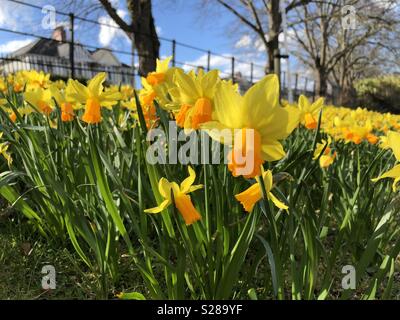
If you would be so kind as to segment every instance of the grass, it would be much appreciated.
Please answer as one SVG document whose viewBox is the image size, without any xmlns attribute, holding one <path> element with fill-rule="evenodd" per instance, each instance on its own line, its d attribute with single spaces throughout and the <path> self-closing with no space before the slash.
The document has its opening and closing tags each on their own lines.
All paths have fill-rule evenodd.
<svg viewBox="0 0 400 320">
<path fill-rule="evenodd" d="M 58 245 L 47 242 L 40 236 L 32 232 L 32 228 L 26 222 L 21 220 L 10 208 L 3 208 L 0 213 L 0 300 L 17 300 L 26 299 L 30 300 L 45 299 L 95 299 L 98 292 L 97 282 L 94 274 L 89 271 L 79 259 L 78 255 L 72 252 L 71 248 L 64 248 L 60 249 Z M 118 282 L 108 298 L 113 298 L 116 293 L 122 291 L 132 291 L 145 292 L 145 285 L 139 278 L 133 265 L 123 256 L 119 261 L 122 272 Z M 53 265 L 57 273 L 56 277 L 57 285 L 56 290 L 43 290 L 41 286 L 42 277 L 41 270 L 43 266 L 49 264 Z M 400 300 L 400 273 L 396 272 L 392 298 L 396 300 Z M 340 290 L 338 282 L 332 292 L 337 292 L 336 298 L 340 298 Z M 398 256 L 396 270 L 400 269 L 400 258 Z M 256 291 L 263 292 L 262 282 Z M 270 271 L 261 269 L 258 274 Z M 251 252 L 247 260 L 251 263 Z M 339 279 L 340 273 L 334 275 Z M 240 299 L 249 299 L 244 296 Z"/>
<path fill-rule="evenodd" d="M 93 278 L 90 274 L 82 273 L 74 261 L 79 260 L 65 248 L 57 248 L 44 240 L 36 234 L 32 233 L 30 226 L 25 223 L 20 223 L 19 219 L 12 212 L 9 217 L 7 210 L 1 210 L 0 219 L 0 267 L 0 299 L 90 299 L 94 298 L 93 285 Z M 43 265 L 53 265 L 56 270 L 56 282 L 57 286 L 56 290 L 47 291 L 42 289 L 41 282 L 43 275 L 41 272 Z"/>
<path fill-rule="evenodd" d="M 17 300 L 26 299 L 30 300 L 45 299 L 95 299 L 98 292 L 96 276 L 88 270 L 71 248 L 61 248 L 57 244 L 49 243 L 36 233 L 32 233 L 32 227 L 22 220 L 10 208 L 4 208 L 4 204 L 0 202 L 0 225 L 0 300 Z M 120 262 L 123 272 L 118 283 L 108 298 L 113 298 L 117 292 L 124 290 L 134 290 L 139 288 L 133 267 L 127 259 L 121 258 Z M 44 265 L 54 265 L 56 272 L 56 290 L 43 290 L 41 284 L 43 275 L 41 271 Z"/>
</svg>

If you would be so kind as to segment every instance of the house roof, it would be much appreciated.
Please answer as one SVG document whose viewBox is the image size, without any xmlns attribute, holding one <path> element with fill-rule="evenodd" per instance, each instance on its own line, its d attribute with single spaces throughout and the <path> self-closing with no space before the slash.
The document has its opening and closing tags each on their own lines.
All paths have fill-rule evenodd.
<svg viewBox="0 0 400 320">
<path fill-rule="evenodd" d="M 18 56 L 26 54 L 35 54 L 49 56 L 54 56 L 52 57 L 58 56 L 58 47 L 60 44 L 60 42 L 55 40 L 49 39 L 38 39 L 27 45 L 12 53 L 12 56 Z"/>
<path fill-rule="evenodd" d="M 69 44 L 65 42 L 61 42 L 56 40 L 50 39 L 38 39 L 21 48 L 10 54 L 14 57 L 28 54 L 32 54 L 46 56 L 65 58 L 69 58 Z M 118 66 L 123 65 L 110 49 L 104 49 L 100 48 L 96 50 L 92 51 L 85 49 L 82 45 L 76 44 L 75 47 L 75 58 L 77 62 L 80 60 L 87 62 L 96 62 L 103 65 Z"/>
</svg>

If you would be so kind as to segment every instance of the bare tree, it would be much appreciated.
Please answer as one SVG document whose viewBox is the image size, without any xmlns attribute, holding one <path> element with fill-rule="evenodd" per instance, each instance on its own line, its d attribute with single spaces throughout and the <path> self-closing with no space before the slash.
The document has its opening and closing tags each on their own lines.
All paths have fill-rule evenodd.
<svg viewBox="0 0 400 320">
<path fill-rule="evenodd" d="M 110 0 L 99 0 L 106 11 L 113 20 L 128 36 L 133 41 L 139 57 L 139 73 L 141 76 L 145 76 L 150 72 L 155 70 L 156 66 L 156 60 L 159 56 L 160 45 L 152 12 L 152 0 L 127 0 L 127 7 L 131 16 L 131 23 L 127 22 L 118 14 L 117 9 L 113 7 Z"/>
<path fill-rule="evenodd" d="M 295 14 L 291 16 L 292 35 L 298 44 L 298 48 L 294 52 L 301 61 L 315 71 L 317 95 L 326 96 L 329 78 L 335 69 L 339 87 L 349 85 L 349 70 L 356 65 L 366 60 L 361 57 L 357 56 L 356 52 L 382 33 L 390 31 L 396 23 L 396 19 L 392 15 L 390 1 L 385 1 L 385 6 L 379 5 L 378 1 L 354 0 L 348 1 L 337 0 L 315 1 L 307 5 L 299 6 L 294 10 Z M 352 5 L 355 9 L 356 26 L 355 30 L 343 28 L 342 23 L 342 10 L 345 5 Z M 365 56 L 369 52 L 363 52 Z"/>
<path fill-rule="evenodd" d="M 266 65 L 266 73 L 279 73 L 280 67 L 279 35 L 282 30 L 282 15 L 281 10 L 282 0 L 219 0 L 215 1 L 211 0 L 203 0 L 209 5 L 217 3 L 230 12 L 245 26 L 254 32 L 258 37 L 264 46 L 268 57 L 268 62 Z M 285 13 L 287 13 L 299 6 L 304 5 L 310 2 L 310 0 L 293 0 L 284 6 Z"/>
</svg>

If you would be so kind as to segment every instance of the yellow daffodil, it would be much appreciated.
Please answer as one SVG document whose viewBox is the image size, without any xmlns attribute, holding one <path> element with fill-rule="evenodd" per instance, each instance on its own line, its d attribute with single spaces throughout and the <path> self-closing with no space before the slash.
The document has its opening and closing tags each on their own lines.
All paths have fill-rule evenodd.
<svg viewBox="0 0 400 320">
<path fill-rule="evenodd" d="M 47 88 L 50 84 L 50 74 L 47 74 L 42 71 L 39 72 L 35 70 L 30 70 L 32 71 L 26 71 L 23 73 L 27 82 L 27 90 L 34 90 L 38 88 L 42 88 L 43 89 Z"/>
<path fill-rule="evenodd" d="M 261 186 L 259 181 L 258 181 L 246 190 L 239 194 L 235 195 L 235 197 L 242 205 L 247 212 L 251 212 L 253 209 L 255 204 L 262 199 L 262 191 Z M 265 189 L 267 198 L 273 202 L 275 206 L 281 209 L 287 210 L 289 208 L 277 198 L 273 195 L 272 190 L 274 186 L 272 171 L 268 170 L 262 173 L 262 178 L 264 182 Z"/>
<path fill-rule="evenodd" d="M 147 77 L 141 79 L 142 86 L 143 88 L 140 92 L 140 99 L 143 104 L 148 107 L 152 105 L 154 100 L 156 97 L 162 106 L 166 105 L 169 101 L 168 91 L 172 86 L 173 78 L 176 68 L 169 68 L 169 64 L 172 58 L 173 57 L 169 57 L 161 61 L 157 59 L 156 71 L 149 73 Z"/>
<path fill-rule="evenodd" d="M 103 83 L 106 79 L 106 73 L 101 72 L 89 81 L 87 86 L 85 86 L 76 80 L 71 83 L 72 87 L 71 92 L 68 93 L 67 97 L 70 101 L 74 101 L 85 105 L 85 111 L 82 117 L 83 121 L 90 124 L 95 124 L 100 123 L 102 119 L 101 114 L 101 107 L 105 107 L 111 109 L 113 105 L 117 104 L 122 95 L 118 92 L 108 91 L 104 91 Z"/>
<path fill-rule="evenodd" d="M 355 144 L 360 144 L 365 140 L 369 142 L 371 144 L 375 144 L 380 140 L 377 136 L 372 133 L 371 133 L 369 128 L 365 126 L 352 126 L 347 128 L 343 128 L 343 133 L 344 139 Z"/>
<path fill-rule="evenodd" d="M 37 109 L 42 113 L 46 115 L 48 115 L 52 112 L 54 103 L 52 99 L 52 95 L 50 90 L 48 89 L 47 89 L 38 88 L 33 91 L 28 91 L 24 93 L 24 97 L 26 101 Z"/>
<path fill-rule="evenodd" d="M 8 151 L 9 144 L 6 142 L 2 142 L 4 143 L 0 143 L 0 155 L 1 155 L 5 158 L 7 162 L 9 167 L 10 167 L 12 163 L 12 159 L 10 154 L 6 151 Z M 0 139 L 2 138 L 3 134 L 4 133 L 0 132 Z"/>
<path fill-rule="evenodd" d="M 123 100 L 127 100 L 132 98 L 133 97 L 134 99 L 134 90 L 132 86 L 128 85 L 125 85 L 121 86 L 120 90 L 122 97 Z"/>
<path fill-rule="evenodd" d="M 143 114 L 145 119 L 146 125 L 147 128 L 151 128 L 156 122 L 158 119 L 156 111 L 156 108 L 153 102 L 156 97 L 156 94 L 154 90 L 146 84 L 144 83 L 144 89 L 141 90 L 139 96 L 140 105 L 142 108 Z M 136 108 L 137 108 L 136 104 L 136 100 L 134 103 Z M 142 80 L 145 81 L 144 77 Z"/>
<path fill-rule="evenodd" d="M 161 178 L 159 182 L 159 193 L 165 200 L 157 207 L 145 210 L 146 213 L 159 213 L 166 209 L 169 205 L 174 204 L 182 216 L 186 224 L 189 225 L 201 219 L 201 216 L 194 206 L 188 193 L 192 192 L 199 189 L 203 187 L 202 185 L 193 185 L 196 175 L 193 169 L 190 166 L 188 167 L 189 175 L 179 186 L 176 182 L 170 182 L 165 178 Z"/>
<path fill-rule="evenodd" d="M 0 92 L 4 93 L 4 95 L 7 91 L 7 86 L 6 82 L 4 78 L 0 77 Z"/>
<path fill-rule="evenodd" d="M 318 143 L 314 152 L 314 155 L 313 160 L 317 160 L 319 156 L 319 163 L 321 168 L 326 168 L 330 166 L 334 161 L 336 157 L 336 152 L 333 152 L 331 148 L 332 140 L 330 136 L 329 136 L 327 141 L 323 139 L 321 143 Z"/>
<path fill-rule="evenodd" d="M 52 84 L 56 86 L 59 90 L 64 90 L 66 87 L 66 83 L 62 80 L 57 80 L 52 83 Z"/>
<path fill-rule="evenodd" d="M 7 99 L 0 99 L 0 108 L 1 108 L 6 111 L 9 115 L 11 121 L 14 122 L 16 121 L 17 117 L 14 111 L 10 108 L 6 107 L 8 102 Z"/>
<path fill-rule="evenodd" d="M 301 112 L 300 117 L 300 122 L 308 129 L 316 129 L 318 124 L 318 117 L 321 110 L 323 108 L 324 100 L 323 98 L 320 98 L 311 104 L 309 100 L 304 95 L 300 95 L 298 105 Z"/>
<path fill-rule="evenodd" d="M 26 79 L 21 75 L 23 74 L 18 74 L 14 77 L 13 77 L 10 83 L 13 87 L 13 91 L 16 93 L 18 93 L 22 92 L 25 88 L 26 84 Z"/>
<path fill-rule="evenodd" d="M 400 161 L 400 133 L 392 131 L 389 131 L 387 137 L 387 143 L 388 145 L 392 150 L 394 154 L 397 161 Z M 396 191 L 398 182 L 400 182 L 400 164 L 398 164 L 393 167 L 393 168 L 377 178 L 371 180 L 374 182 L 387 178 L 393 178 L 394 180 L 393 186 L 393 190 Z"/>
<path fill-rule="evenodd" d="M 143 87 L 139 94 L 141 105 L 143 107 L 147 107 L 153 105 L 153 102 L 157 95 L 152 86 L 148 84 L 146 79 L 144 78 L 142 78 L 141 82 Z"/>
<path fill-rule="evenodd" d="M 279 82 L 276 75 L 268 75 L 248 90 L 243 97 L 229 84 L 221 82 L 217 89 L 214 99 L 215 108 L 213 116 L 215 120 L 201 125 L 201 128 L 206 130 L 212 138 L 226 144 L 233 144 L 233 149 L 229 155 L 229 163 L 228 167 L 234 176 L 254 177 L 261 174 L 261 164 L 265 161 L 276 161 L 281 159 L 286 155 L 279 141 L 287 138 L 298 125 L 299 121 L 299 109 L 289 106 L 284 108 L 279 105 Z M 231 132 L 230 140 L 224 135 L 220 135 L 221 130 Z M 249 173 L 242 174 L 244 168 L 254 168 Z M 235 161 L 245 155 L 245 161 Z M 248 144 L 247 138 L 251 139 Z"/>
<path fill-rule="evenodd" d="M 161 60 L 163 61 L 157 59 L 156 64 L 156 71 L 152 72 L 149 73 L 146 78 L 147 83 L 151 86 L 154 87 L 158 85 L 163 83 L 166 79 L 167 72 L 169 69 L 169 64 L 172 58 L 173 57 L 169 57 L 164 60 Z"/>
<path fill-rule="evenodd" d="M 197 75 L 193 73 L 186 74 L 180 70 L 175 73 L 175 83 L 176 87 L 172 88 L 169 92 L 173 101 L 172 105 L 178 106 L 179 111 L 175 110 L 175 117 L 177 125 L 186 129 L 198 129 L 200 124 L 211 121 L 212 119 L 213 105 L 213 101 L 217 86 L 220 81 L 219 76 L 219 72 L 215 70 L 205 73 L 200 69 Z"/>
<path fill-rule="evenodd" d="M 135 112 L 137 109 L 136 100 L 134 96 L 133 98 L 131 98 L 127 101 L 121 101 L 121 105 L 122 107 L 127 109 L 132 112 Z"/>
<path fill-rule="evenodd" d="M 390 147 L 388 143 L 388 137 L 386 136 L 381 136 L 380 138 L 379 136 L 380 142 L 379 147 L 382 149 L 389 149 Z"/>
<path fill-rule="evenodd" d="M 76 109 L 77 108 L 75 103 L 71 102 L 72 99 L 70 97 L 71 93 L 73 93 L 73 87 L 72 80 L 69 80 L 64 92 L 60 91 L 56 85 L 52 85 L 50 86 L 50 90 L 54 99 L 55 99 L 58 105 L 61 109 L 61 119 L 64 123 L 65 122 L 73 121 L 75 117 L 74 109 Z"/>
</svg>

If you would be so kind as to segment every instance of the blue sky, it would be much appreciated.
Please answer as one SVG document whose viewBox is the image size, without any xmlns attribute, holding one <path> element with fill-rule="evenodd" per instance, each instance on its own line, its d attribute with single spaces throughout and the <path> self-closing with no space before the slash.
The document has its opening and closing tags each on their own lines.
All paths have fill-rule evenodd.
<svg viewBox="0 0 400 320">
<path fill-rule="evenodd" d="M 239 60 L 257 63 L 254 69 L 254 75 L 256 79 L 263 75 L 263 66 L 265 62 L 265 55 L 262 48 L 253 41 L 246 33 L 246 29 L 239 33 L 229 26 L 234 20 L 228 11 L 210 11 L 199 8 L 199 0 L 153 0 L 153 11 L 158 32 L 160 36 L 197 47 L 203 48 L 227 57 L 234 55 Z M 8 0 L 0 0 L 0 28 L 29 32 L 47 37 L 51 36 L 51 30 L 42 28 L 41 22 L 45 15 L 39 10 L 13 3 Z M 111 27 L 101 27 L 88 23 L 77 22 L 76 31 L 76 40 L 89 45 L 126 51 L 130 51 L 130 44 L 123 32 Z M 0 56 L 9 53 L 28 43 L 35 38 L 27 36 L 22 36 L 0 31 Z M 190 64 L 206 66 L 207 60 L 206 53 L 178 46 L 176 59 L 181 62 Z M 231 67 L 231 61 L 220 56 L 213 56 L 211 62 L 212 68 L 217 68 L 228 75 Z M 40 6 L 48 4 L 54 5 L 57 10 L 66 11 L 64 1 L 56 0 L 22 0 Z M 107 23 L 113 23 L 104 11 L 97 11 L 89 17 Z M 113 0 L 115 7 L 119 9 L 120 15 L 128 19 L 124 0 Z M 247 77 L 250 75 L 250 64 L 237 63 L 235 69 Z M 161 58 L 171 54 L 171 43 L 161 40 Z M 56 15 L 56 24 L 65 24 L 68 19 L 60 15 Z M 131 60 L 130 56 L 118 54 L 119 59 L 130 64 Z M 97 0 L 84 0 L 89 3 Z M 191 69 L 187 65 L 185 69 Z M 171 3 L 175 3 L 172 8 Z"/>
</svg>

